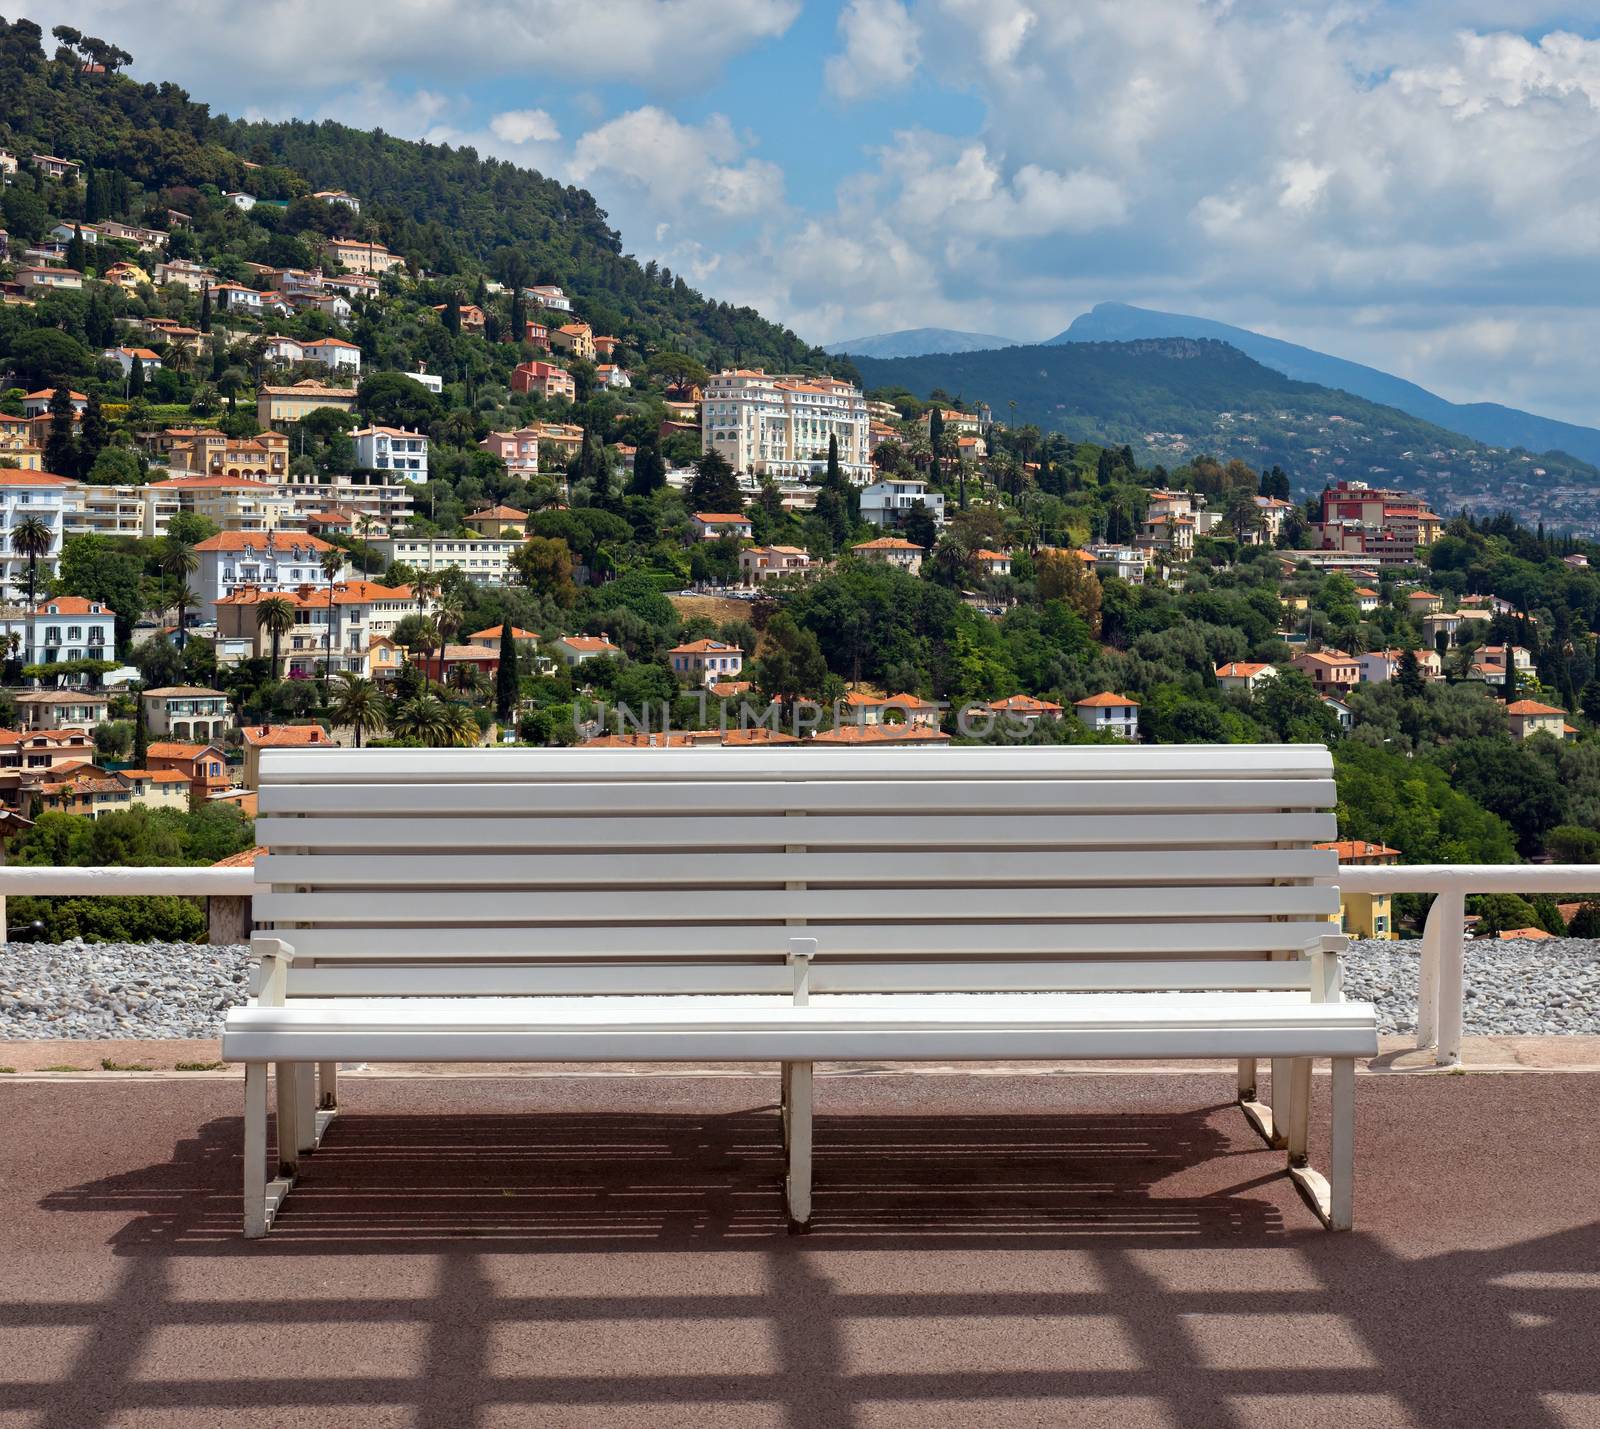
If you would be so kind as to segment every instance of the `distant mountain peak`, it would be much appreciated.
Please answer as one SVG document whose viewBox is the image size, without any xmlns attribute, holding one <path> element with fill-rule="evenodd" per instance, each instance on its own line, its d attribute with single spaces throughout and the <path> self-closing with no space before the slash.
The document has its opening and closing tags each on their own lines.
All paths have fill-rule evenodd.
<svg viewBox="0 0 1600 1429">
<path fill-rule="evenodd" d="M 1600 431 L 1492 403 L 1456 404 L 1407 380 L 1368 366 L 1211 319 L 1143 308 L 1120 302 L 1101 302 L 1044 345 L 1053 346 L 1082 342 L 1125 342 L 1164 337 L 1207 338 L 1228 343 L 1263 365 L 1292 378 L 1339 390 L 1395 408 L 1414 417 L 1496 447 L 1521 448 L 1534 453 L 1558 452 L 1600 465 Z"/>
</svg>

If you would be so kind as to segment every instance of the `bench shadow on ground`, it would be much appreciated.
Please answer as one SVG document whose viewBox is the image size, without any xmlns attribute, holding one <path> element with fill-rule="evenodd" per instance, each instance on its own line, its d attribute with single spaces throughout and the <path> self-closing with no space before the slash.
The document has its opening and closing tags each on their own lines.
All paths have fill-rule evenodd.
<svg viewBox="0 0 1600 1429">
<path fill-rule="evenodd" d="M 1095 1405 L 1103 1423 L 1248 1426 L 1266 1422 L 1513 1425 L 1549 1429 L 1600 1421 L 1600 1225 L 1487 1251 L 1402 1257 L 1375 1235 L 1326 1235 L 1283 1190 L 1272 1160 L 1232 1128 L 1233 1107 L 1179 1113 L 971 1117 L 819 1116 L 816 1215 L 810 1235 L 788 1235 L 779 1188 L 782 1158 L 771 1108 L 724 1114 L 351 1115 L 335 1124 L 265 1243 L 239 1239 L 240 1121 L 214 1119 L 161 1163 L 48 1195 L 49 1211 L 126 1214 L 111 1243 L 122 1264 L 115 1285 L 95 1304 L 12 1301 L 0 1307 L 0 1327 L 46 1323 L 94 1327 L 68 1373 L 54 1383 L 0 1387 L 0 1407 L 35 1406 L 48 1429 L 112 1425 L 116 1406 L 151 1415 L 292 1406 L 317 1408 L 324 1423 L 355 1422 L 363 1404 L 405 1405 L 414 1424 L 474 1426 L 508 1411 L 580 1410 L 630 1423 L 698 1404 L 706 1422 L 857 1426 L 992 1421 L 1053 1423 L 1063 1400 Z M 374 1373 L 315 1373 L 265 1357 L 244 1373 L 141 1365 L 144 1343 L 164 1325 L 198 1320 L 229 1333 L 323 1327 L 330 1338 L 358 1322 L 421 1332 L 421 1350 Z M 619 1371 L 605 1351 L 581 1371 L 508 1367 L 489 1354 L 494 1335 L 591 1326 L 597 1344 L 661 1334 L 664 1323 L 705 1350 Z M 652 1280 L 594 1271 L 592 1291 L 540 1294 L 534 1260 L 508 1276 L 502 1256 L 652 1254 Z M 428 1255 L 427 1291 L 342 1297 L 325 1256 Z M 1037 1342 L 1039 1321 L 1056 1327 L 1050 1351 L 981 1363 L 948 1344 L 964 1325 L 1000 1326 L 990 1345 Z M 971 1256 L 944 1271 L 935 1256 L 969 1250 L 1028 1251 L 1045 1274 L 974 1285 Z M 730 1321 L 763 1321 L 773 1361 L 730 1373 L 714 1346 Z M 697 1257 L 709 1252 L 753 1252 L 763 1263 L 756 1288 L 722 1285 Z M 306 1294 L 252 1295 L 251 1272 L 284 1260 L 305 1266 Z M 202 1306 L 175 1291 L 175 1261 L 204 1257 L 210 1291 Z M 839 1273 L 857 1253 L 886 1252 L 870 1274 Z M 1106 1332 L 1123 1348 L 1108 1358 L 1091 1349 Z M 1327 1413 L 1352 1395 L 1367 1417 Z M 1180 1193 L 1207 1166 L 1203 1191 Z"/>
</svg>

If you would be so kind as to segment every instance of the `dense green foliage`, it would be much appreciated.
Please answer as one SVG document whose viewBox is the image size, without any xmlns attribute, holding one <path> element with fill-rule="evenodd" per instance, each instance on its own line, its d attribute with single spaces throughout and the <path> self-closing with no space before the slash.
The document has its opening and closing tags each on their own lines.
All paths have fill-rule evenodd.
<svg viewBox="0 0 1600 1429">
<path fill-rule="evenodd" d="M 1489 448 L 1400 411 L 1330 388 L 1293 380 L 1214 340 L 1174 338 L 1117 343 L 1077 343 L 885 360 L 857 358 L 857 367 L 870 388 L 903 388 L 919 394 L 939 389 L 1002 410 L 1015 403 L 1016 418 L 1081 441 L 1130 446 L 1142 460 L 1171 463 L 1195 452 L 1212 452 L 1259 466 L 1280 465 L 1292 473 L 1299 491 L 1311 492 L 1336 479 L 1374 472 L 1427 494 L 1451 479 L 1525 477 L 1527 465 L 1518 453 Z M 1586 463 L 1553 452 L 1539 460 L 1549 482 L 1600 483 L 1600 472 Z"/>
</svg>

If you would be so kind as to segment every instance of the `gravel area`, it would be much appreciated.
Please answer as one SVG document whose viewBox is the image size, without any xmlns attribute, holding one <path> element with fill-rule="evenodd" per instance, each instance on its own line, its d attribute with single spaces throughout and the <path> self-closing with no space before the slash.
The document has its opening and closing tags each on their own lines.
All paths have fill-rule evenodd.
<svg viewBox="0 0 1600 1429">
<path fill-rule="evenodd" d="M 0 1039 L 208 1038 L 217 1035 L 225 1009 L 246 999 L 248 947 L 238 945 L 75 943 L 64 944 L 14 943 L 0 944 Z"/>
<path fill-rule="evenodd" d="M 79 944 L 54 945 L 13 943 L 0 945 L 0 1039 L 205 1038 L 217 1035 L 224 1010 L 245 1000 L 247 948 L 184 944 Z M 1600 1034 L 1600 943 L 1564 939 L 1535 942 L 1479 940 L 1466 945 L 1466 1035 Z M 1413 1031 L 1419 942 L 1355 942 L 1346 963 L 1347 996 L 1377 1003 L 1380 1033 Z"/>
</svg>

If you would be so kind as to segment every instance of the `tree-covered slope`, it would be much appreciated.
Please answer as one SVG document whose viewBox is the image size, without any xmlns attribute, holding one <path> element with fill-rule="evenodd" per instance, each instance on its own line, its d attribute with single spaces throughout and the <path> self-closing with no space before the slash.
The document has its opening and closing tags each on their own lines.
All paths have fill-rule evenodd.
<svg viewBox="0 0 1600 1429">
<path fill-rule="evenodd" d="M 848 360 L 832 359 L 752 309 L 714 302 L 654 263 L 641 264 L 622 252 L 622 241 L 591 194 L 466 148 L 407 141 L 330 122 L 249 123 L 215 115 L 174 84 L 141 84 L 118 74 L 87 74 L 47 58 L 39 27 L 28 19 L 0 25 L 0 146 L 22 154 L 40 151 L 75 159 L 155 192 L 170 191 L 180 209 L 183 189 L 209 185 L 281 201 L 324 189 L 345 189 L 362 199 L 360 218 L 338 211 L 325 217 L 350 233 L 375 236 L 425 270 L 446 274 L 487 272 L 507 280 L 559 284 L 577 298 L 598 331 L 627 329 L 645 347 L 684 351 L 703 362 L 848 370 Z"/>
<path fill-rule="evenodd" d="M 1119 303 L 1103 303 L 1079 317 L 1050 343 L 1125 341 L 1169 337 L 1213 338 L 1235 347 L 1266 366 L 1295 379 L 1341 389 L 1491 445 L 1525 448 L 1534 452 L 1564 452 L 1590 463 L 1600 461 L 1600 430 L 1537 415 L 1495 403 L 1456 404 L 1406 379 L 1374 368 L 1214 320 L 1135 307 Z"/>
<path fill-rule="evenodd" d="M 939 389 L 951 397 L 988 402 L 1000 419 L 1028 422 L 1079 440 L 1130 446 L 1141 459 L 1175 465 L 1199 453 L 1239 458 L 1256 467 L 1283 466 L 1303 493 L 1340 477 L 1392 482 L 1423 492 L 1449 511 L 1464 506 L 1498 510 L 1513 506 L 1536 513 L 1566 488 L 1582 490 L 1592 509 L 1600 473 L 1585 463 L 1557 454 L 1534 458 L 1525 452 L 1491 448 L 1401 412 L 1334 389 L 1290 379 L 1219 341 L 1176 338 L 1115 343 L 1073 343 L 888 360 L 855 359 L 869 389 L 899 387 L 923 396 Z M 1578 527 L 1595 526 L 1594 511 L 1565 511 L 1563 519 Z"/>
</svg>

